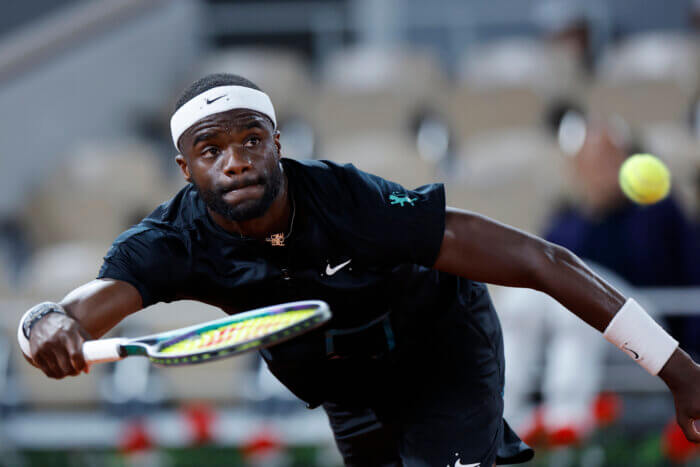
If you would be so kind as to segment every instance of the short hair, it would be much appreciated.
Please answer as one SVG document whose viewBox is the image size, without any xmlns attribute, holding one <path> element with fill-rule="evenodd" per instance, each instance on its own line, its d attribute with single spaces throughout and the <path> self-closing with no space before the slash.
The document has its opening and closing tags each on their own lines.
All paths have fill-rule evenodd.
<svg viewBox="0 0 700 467">
<path fill-rule="evenodd" d="M 226 73 L 215 73 L 203 77 L 194 82 L 185 90 L 177 101 L 174 111 L 176 111 L 186 103 L 195 97 L 210 89 L 221 86 L 241 86 L 251 88 L 259 91 L 263 91 L 258 86 L 249 80 L 236 74 Z"/>
</svg>

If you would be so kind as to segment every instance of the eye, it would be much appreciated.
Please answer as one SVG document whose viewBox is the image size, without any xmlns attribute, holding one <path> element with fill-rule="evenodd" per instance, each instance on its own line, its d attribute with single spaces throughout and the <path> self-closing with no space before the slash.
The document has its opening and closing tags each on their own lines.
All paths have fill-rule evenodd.
<svg viewBox="0 0 700 467">
<path fill-rule="evenodd" d="M 207 147 L 203 149 L 202 154 L 204 156 L 211 156 L 215 157 L 219 155 L 222 151 L 217 147 L 211 146 L 207 146 Z"/>
<path fill-rule="evenodd" d="M 244 147 L 250 148 L 254 147 L 260 144 L 261 140 L 258 136 L 252 136 L 246 140 L 244 145 L 246 146 Z"/>
</svg>

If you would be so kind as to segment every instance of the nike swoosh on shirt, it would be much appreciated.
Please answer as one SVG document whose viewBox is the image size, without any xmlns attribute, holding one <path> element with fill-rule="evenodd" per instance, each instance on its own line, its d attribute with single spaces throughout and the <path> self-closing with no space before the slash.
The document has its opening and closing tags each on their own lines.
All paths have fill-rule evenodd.
<svg viewBox="0 0 700 467">
<path fill-rule="evenodd" d="M 207 104 L 210 104 L 226 96 L 225 95 L 225 94 L 210 100 L 210 99 L 207 98 L 206 101 Z"/>
<path fill-rule="evenodd" d="M 455 463 L 454 467 L 479 467 L 480 465 L 480 463 L 465 464 L 462 464 L 460 460 L 457 460 Z"/>
<path fill-rule="evenodd" d="M 331 276 L 338 272 L 341 269 L 347 265 L 353 260 L 349 258 L 349 260 L 338 265 L 334 267 L 331 267 L 328 263 L 326 269 L 326 275 Z"/>
</svg>

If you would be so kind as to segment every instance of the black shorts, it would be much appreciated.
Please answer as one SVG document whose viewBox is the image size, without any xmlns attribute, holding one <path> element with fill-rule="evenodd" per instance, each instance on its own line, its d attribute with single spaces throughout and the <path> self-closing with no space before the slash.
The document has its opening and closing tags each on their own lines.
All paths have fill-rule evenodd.
<svg viewBox="0 0 700 467">
<path fill-rule="evenodd" d="M 494 399 L 471 405 L 466 411 L 453 406 L 437 404 L 433 407 L 422 407 L 419 411 L 407 409 L 407 413 L 388 413 L 381 409 L 345 407 L 332 403 L 324 404 L 337 445 L 347 466 L 378 467 L 400 466 L 411 467 L 456 466 L 460 465 L 490 467 L 494 464 L 515 464 L 529 461 L 534 455 L 533 450 L 523 443 L 502 418 L 502 401 Z"/>
<path fill-rule="evenodd" d="M 369 373 L 367 363 L 360 367 L 366 372 L 354 371 L 349 366 L 338 373 L 352 376 L 354 396 L 369 388 L 376 397 L 347 397 L 343 400 L 327 400 L 323 405 L 328 415 L 337 445 L 347 465 L 368 467 L 373 466 L 446 467 L 465 465 L 491 467 L 494 463 L 509 464 L 526 462 L 534 456 L 533 450 L 522 442 L 503 419 L 504 356 L 501 329 L 485 287 L 475 285 L 471 288 L 468 311 L 458 308 L 433 316 L 429 325 L 408 335 L 420 337 L 420 345 L 403 345 L 395 363 Z"/>
</svg>

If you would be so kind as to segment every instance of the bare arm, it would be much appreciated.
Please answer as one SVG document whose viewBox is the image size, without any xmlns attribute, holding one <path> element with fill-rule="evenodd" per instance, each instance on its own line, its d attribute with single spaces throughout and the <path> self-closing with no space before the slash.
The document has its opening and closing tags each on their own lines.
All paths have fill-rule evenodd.
<svg viewBox="0 0 700 467">
<path fill-rule="evenodd" d="M 470 279 L 500 285 L 530 288 L 546 293 L 554 298 L 584 321 L 602 332 L 625 301 L 625 297 L 586 266 L 582 261 L 569 251 L 539 238 L 476 214 L 447 207 L 446 224 L 443 242 L 434 268 Z M 700 442 L 700 430 L 693 427 L 692 419 L 700 419 L 700 367 L 684 352 L 678 347 L 659 374 L 671 390 L 676 404 L 677 420 L 690 441 Z"/>
<path fill-rule="evenodd" d="M 625 297 L 593 272 L 579 259 L 567 250 L 542 239 L 476 214 L 448 207 L 444 238 L 439 255 L 434 267 L 440 270 L 478 281 L 507 286 L 531 288 L 547 293 L 586 322 L 602 332 L 625 301 Z"/>
<path fill-rule="evenodd" d="M 135 287 L 123 281 L 98 279 L 79 287 L 71 292 L 60 302 L 67 314 L 50 313 L 35 324 L 30 334 L 30 346 L 32 357 L 32 363 L 52 378 L 62 378 L 69 375 L 74 376 L 87 369 L 82 353 L 82 345 L 84 341 L 101 337 L 128 315 L 142 308 L 141 296 Z"/>
<path fill-rule="evenodd" d="M 73 290 L 62 299 L 60 303 L 69 315 L 75 319 L 92 337 L 97 338 L 102 336 L 127 316 L 142 308 L 142 299 L 137 289 L 127 282 L 109 279 L 96 279 Z"/>
</svg>

